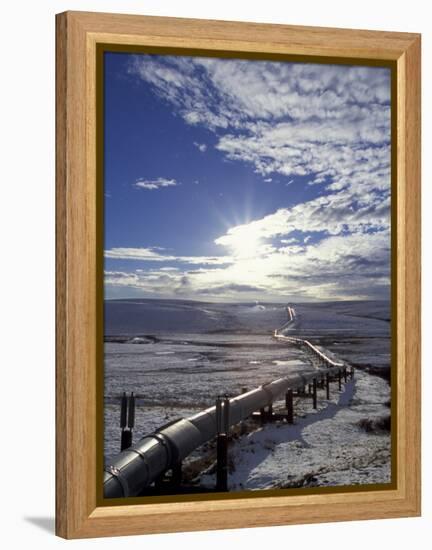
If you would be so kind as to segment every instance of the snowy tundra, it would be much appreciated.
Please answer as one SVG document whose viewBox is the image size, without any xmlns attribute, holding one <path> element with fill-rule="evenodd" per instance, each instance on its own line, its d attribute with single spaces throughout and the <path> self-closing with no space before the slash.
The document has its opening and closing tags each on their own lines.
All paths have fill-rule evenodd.
<svg viewBox="0 0 432 550">
<path fill-rule="evenodd" d="M 388 483 L 391 477 L 390 398 L 390 306 L 388 302 L 341 302 L 290 304 L 296 311 L 295 322 L 287 324 L 287 304 L 265 303 L 229 304 L 176 300 L 131 300 L 109 300 L 105 304 L 105 455 L 107 459 L 118 453 L 120 444 L 119 409 L 121 393 L 133 391 L 138 396 L 134 440 L 170 421 L 190 415 L 213 404 L 217 395 L 226 394 L 233 396 L 280 377 L 299 372 L 310 372 L 318 367 L 301 350 L 273 338 L 274 330 L 285 325 L 284 334 L 309 340 L 334 359 L 342 359 L 355 366 L 355 376 L 339 390 L 337 384 L 332 384 L 330 400 L 325 400 L 325 390 L 319 390 L 318 409 L 314 411 L 310 397 L 295 396 L 295 425 L 289 425 L 282 419 L 265 425 L 253 420 L 245 422 L 240 433 L 236 431 L 230 445 L 229 488 L 236 490 Z M 210 443 L 191 455 L 184 466 L 190 485 L 214 487 L 214 445 Z M 284 402 L 275 404 L 275 411 L 283 413 Z"/>
</svg>

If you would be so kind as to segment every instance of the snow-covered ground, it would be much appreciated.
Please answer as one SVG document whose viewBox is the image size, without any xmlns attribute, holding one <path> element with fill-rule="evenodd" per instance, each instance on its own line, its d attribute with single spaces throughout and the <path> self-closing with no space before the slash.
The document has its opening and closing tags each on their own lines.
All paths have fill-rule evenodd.
<svg viewBox="0 0 432 550">
<path fill-rule="evenodd" d="M 265 425 L 233 442 L 230 451 L 231 456 L 229 479 L 230 490 L 259 489 L 385 483 L 390 482 L 390 456 L 391 450 L 389 432 L 379 428 L 369 431 L 364 430 L 365 420 L 387 418 L 390 410 L 385 404 L 389 399 L 389 388 L 387 383 L 380 378 L 358 371 L 353 381 L 349 380 L 340 393 L 337 384 L 333 383 L 329 402 L 325 400 L 324 390 L 319 391 L 318 409 L 314 411 L 310 398 L 295 398 L 296 417 L 294 426 L 282 421 Z M 213 486 L 216 477 L 212 474 L 200 476 L 204 485 Z"/>
<path fill-rule="evenodd" d="M 226 394 L 232 396 L 240 394 L 245 387 L 251 389 L 288 374 L 309 371 L 314 368 L 298 349 L 290 348 L 272 339 L 270 335 L 228 335 L 175 334 L 168 337 L 160 336 L 160 340 L 149 344 L 105 343 L 105 453 L 107 457 L 117 454 L 120 446 L 119 414 L 120 397 L 124 391 L 137 395 L 135 433 L 141 436 L 152 431 L 171 420 L 190 415 L 214 404 L 217 396 Z"/>
<path fill-rule="evenodd" d="M 348 361 L 356 366 L 390 379 L 390 335 L 391 331 L 390 308 L 390 303 L 382 301 L 349 302 L 345 301 L 315 304 L 300 304 L 295 306 L 297 316 L 296 321 L 286 333 L 288 335 L 306 338 L 317 344 L 321 344 L 328 350 L 332 351 L 339 357 Z"/>
<path fill-rule="evenodd" d="M 251 389 L 282 376 L 315 368 L 302 351 L 272 339 L 273 330 L 287 322 L 286 304 L 214 304 L 199 302 L 152 300 L 124 300 L 106 302 L 105 375 L 105 457 L 109 458 L 120 451 L 119 407 L 121 393 L 133 391 L 138 397 L 134 440 L 173 419 L 188 416 L 214 403 L 219 394 L 237 395 L 245 387 Z M 330 402 L 324 401 L 324 390 L 320 390 L 319 409 L 314 412 L 310 399 L 296 398 L 296 418 L 293 427 L 281 422 L 262 426 L 251 424 L 247 434 L 233 441 L 230 447 L 231 466 L 230 489 L 235 490 L 314 485 L 340 485 L 390 481 L 390 433 L 382 419 L 389 416 L 390 389 L 386 380 L 357 369 L 354 381 L 347 383 L 340 394 L 333 383 Z M 297 314 L 296 322 L 287 328 L 286 334 L 306 338 L 337 358 L 342 358 L 370 371 L 388 372 L 390 357 L 390 304 L 383 302 L 335 302 L 326 304 L 293 304 Z M 190 462 L 207 454 L 207 466 L 212 463 L 214 450 L 210 445 L 192 455 Z M 215 481 L 210 469 L 207 475 L 198 476 L 197 482 L 207 486 Z"/>
</svg>

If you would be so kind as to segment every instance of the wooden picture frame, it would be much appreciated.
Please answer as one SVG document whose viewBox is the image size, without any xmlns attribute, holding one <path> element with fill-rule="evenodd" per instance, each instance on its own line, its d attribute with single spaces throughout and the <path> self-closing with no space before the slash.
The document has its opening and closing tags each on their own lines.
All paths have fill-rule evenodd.
<svg viewBox="0 0 432 550">
<path fill-rule="evenodd" d="M 56 98 L 57 102 L 56 198 L 56 342 L 56 532 L 60 537 L 75 538 L 201 530 L 411 516 L 420 515 L 420 34 L 321 28 L 78 12 L 57 14 Z M 101 360 L 99 342 L 102 337 L 101 302 L 101 233 L 97 214 L 101 204 L 96 185 L 99 159 L 96 145 L 98 112 L 96 63 L 99 44 L 204 50 L 248 54 L 289 55 L 291 59 L 320 58 L 329 62 L 340 59 L 388 63 L 395 70 L 395 110 L 396 152 L 392 166 L 396 174 L 396 203 L 391 225 L 398 228 L 393 243 L 395 258 L 394 306 L 397 340 L 395 352 L 396 386 L 392 390 L 397 402 L 395 428 L 395 482 L 389 490 L 301 492 L 287 496 L 204 500 L 139 504 L 101 505 L 96 479 L 101 467 L 97 441 L 102 428 L 100 417 L 96 414 L 98 377 L 97 362 Z"/>
</svg>

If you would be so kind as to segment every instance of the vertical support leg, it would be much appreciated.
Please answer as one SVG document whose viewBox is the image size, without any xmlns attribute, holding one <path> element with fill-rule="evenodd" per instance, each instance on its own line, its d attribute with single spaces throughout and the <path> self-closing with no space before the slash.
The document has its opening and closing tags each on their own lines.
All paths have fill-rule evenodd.
<svg viewBox="0 0 432 550">
<path fill-rule="evenodd" d="M 222 491 L 226 492 L 228 489 L 228 452 L 227 438 L 226 434 L 219 434 L 217 438 L 217 465 L 216 478 L 217 476 L 216 487 L 217 491 Z"/>
<path fill-rule="evenodd" d="M 351 366 L 350 371 L 350 379 L 352 380 L 354 377 L 354 368 L 355 367 Z"/>
<path fill-rule="evenodd" d="M 127 417 L 127 397 L 125 392 L 124 391 L 121 400 L 120 421 L 120 428 L 122 429 L 126 427 Z"/>
<path fill-rule="evenodd" d="M 132 443 L 132 431 L 126 428 L 122 430 L 121 437 L 121 451 L 122 451 L 131 447 Z"/>
<path fill-rule="evenodd" d="M 121 437 L 120 450 L 122 451 L 128 448 L 132 445 L 133 431 L 135 416 L 135 399 L 133 391 L 129 399 L 124 391 L 121 401 L 120 420 L 121 433 Z"/>
<path fill-rule="evenodd" d="M 247 432 L 247 425 L 245 421 L 243 419 L 240 423 L 240 434 L 243 435 Z M 241 392 L 243 394 L 247 393 L 248 392 L 248 388 L 246 387 L 242 387 Z"/>
<path fill-rule="evenodd" d="M 347 370 L 345 366 L 343 370 L 344 382 L 347 383 Z"/>
<path fill-rule="evenodd" d="M 180 461 L 173 466 L 172 471 L 172 477 L 171 482 L 173 486 L 177 487 L 181 485 L 182 479 L 182 462 Z"/>
<path fill-rule="evenodd" d="M 273 420 L 273 406 L 271 403 L 268 407 L 267 413 L 268 417 L 268 422 L 272 422 Z"/>
<path fill-rule="evenodd" d="M 163 472 L 154 480 L 154 484 L 155 488 L 161 489 L 163 488 L 165 483 L 166 483 L 165 478 L 165 472 Z"/>
<path fill-rule="evenodd" d="M 135 415 L 135 404 L 136 400 L 133 392 L 132 391 L 128 401 L 129 406 L 128 415 L 128 420 L 127 424 L 130 429 L 134 429 Z"/>
<path fill-rule="evenodd" d="M 325 381 L 326 391 L 326 399 L 329 400 L 330 398 L 330 378 L 329 373 L 326 373 Z"/>
<path fill-rule="evenodd" d="M 121 452 L 122 451 L 127 448 L 127 443 L 126 438 L 125 431 L 127 420 L 127 397 L 124 391 L 121 399 L 120 418 L 121 437 L 120 448 Z"/>
<path fill-rule="evenodd" d="M 317 409 L 317 380 L 315 377 L 313 380 L 313 408 L 316 409 Z"/>
<path fill-rule="evenodd" d="M 228 396 L 222 397 L 219 396 L 216 401 L 216 417 L 217 439 L 217 454 L 216 477 L 216 489 L 219 491 L 228 491 L 228 437 L 230 422 L 230 402 Z"/>
<path fill-rule="evenodd" d="M 287 421 L 289 424 L 293 424 L 293 390 L 289 389 L 285 397 L 287 413 Z"/>
<path fill-rule="evenodd" d="M 136 400 L 133 392 L 131 392 L 131 394 L 128 400 L 128 416 L 127 425 L 129 429 L 129 442 L 128 447 L 132 446 L 133 438 L 133 430 L 135 422 L 135 410 Z"/>
<path fill-rule="evenodd" d="M 340 368 L 338 371 L 338 386 L 340 392 L 342 389 L 342 373 Z"/>
</svg>

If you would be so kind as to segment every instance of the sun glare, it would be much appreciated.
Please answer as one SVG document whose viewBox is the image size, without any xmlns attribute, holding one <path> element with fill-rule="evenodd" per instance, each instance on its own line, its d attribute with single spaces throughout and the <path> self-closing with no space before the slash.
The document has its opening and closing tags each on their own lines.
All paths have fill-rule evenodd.
<svg viewBox="0 0 432 550">
<path fill-rule="evenodd" d="M 258 233 L 254 231 L 252 227 L 248 227 L 248 229 L 244 231 L 239 231 L 230 235 L 229 240 L 229 246 L 231 249 L 234 256 L 240 258 L 251 258 L 256 257 L 259 253 L 260 248 L 262 244 L 262 241 Z"/>
</svg>

